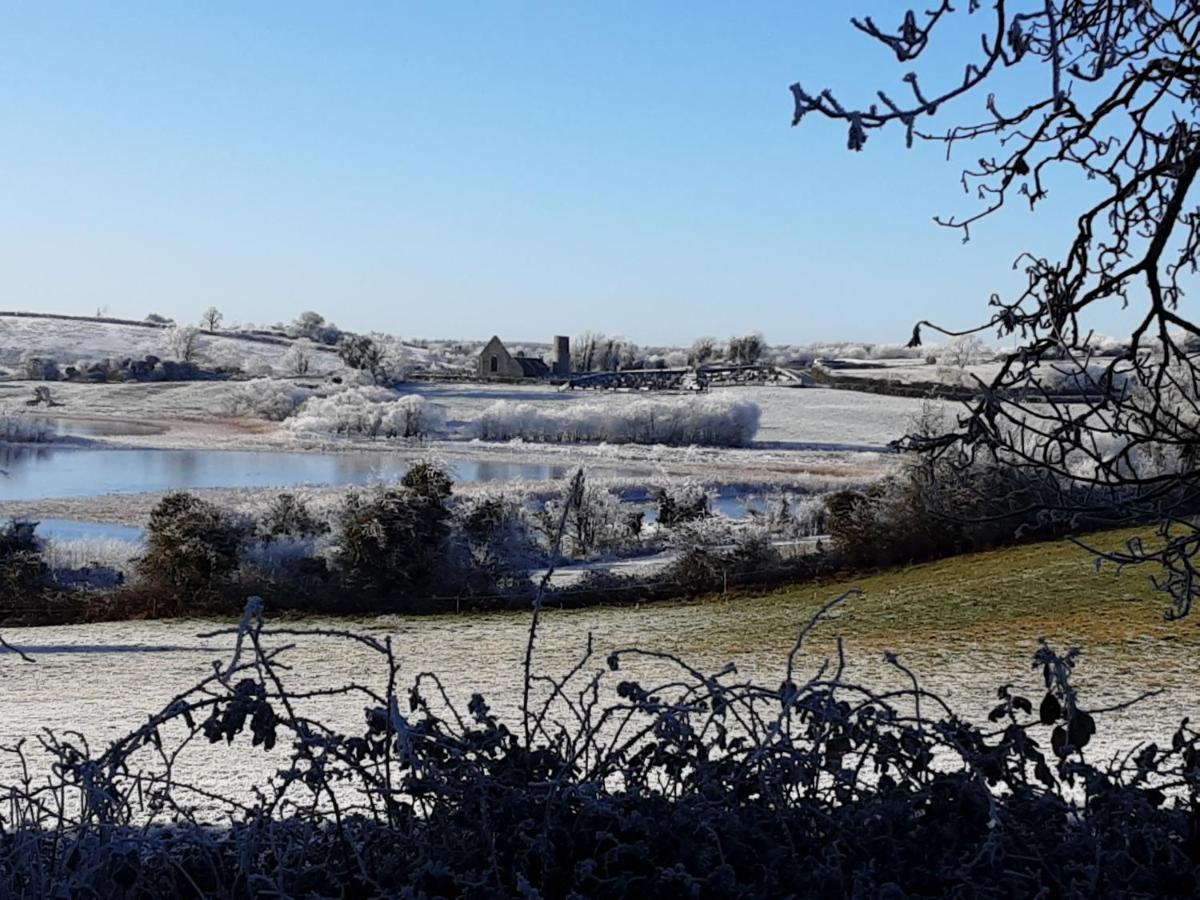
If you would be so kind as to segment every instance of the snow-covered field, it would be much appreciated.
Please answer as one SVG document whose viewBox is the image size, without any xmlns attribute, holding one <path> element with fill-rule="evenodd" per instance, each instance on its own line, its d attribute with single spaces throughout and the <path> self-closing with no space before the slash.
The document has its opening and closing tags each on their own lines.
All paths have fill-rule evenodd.
<svg viewBox="0 0 1200 900">
<path fill-rule="evenodd" d="M 0 675 L 6 691 L 0 743 L 7 746 L 47 728 L 80 727 L 95 748 L 144 723 L 149 714 L 233 656 L 233 637 L 198 637 L 221 626 L 209 621 L 163 620 L 5 629 L 5 640 L 33 655 L 33 664 L 0 650 Z M 811 604 L 777 595 L 728 602 L 677 603 L 546 611 L 534 661 L 539 671 L 558 675 L 567 671 L 594 640 L 591 669 L 601 669 L 610 650 L 628 646 L 682 655 L 702 672 L 716 672 L 732 661 L 740 678 L 778 685 L 796 633 L 813 612 Z M 361 629 L 380 639 L 392 636 L 406 684 L 420 671 L 437 671 L 454 701 L 464 706 L 472 691 L 482 690 L 495 712 L 511 724 L 521 701 L 521 662 L 527 638 L 527 616 L 498 613 L 415 617 L 382 616 L 353 621 L 312 619 L 307 626 Z M 897 652 L 926 688 L 972 719 L 982 719 L 995 704 L 995 687 L 1009 680 L 1023 696 L 1037 696 L 1042 674 L 1029 666 L 1037 637 L 998 629 L 987 636 L 896 632 L 868 641 L 850 639 L 845 646 L 848 675 L 881 691 L 907 688 L 906 674 L 886 662 L 884 650 Z M 1098 760 L 1129 749 L 1149 735 L 1166 737 L 1195 706 L 1195 636 L 1181 635 L 1180 641 L 1089 646 L 1074 682 L 1086 698 L 1121 701 L 1153 688 L 1164 693 L 1107 718 L 1093 750 Z M 345 642 L 311 637 L 288 637 L 288 683 L 314 689 L 354 683 L 377 685 L 387 676 L 378 659 Z M 232 745 L 193 742 L 174 769 L 176 776 L 222 791 L 247 788 L 276 770 L 287 748 L 271 753 L 246 741 Z M 344 729 L 362 728 L 362 704 L 317 699 L 306 701 L 303 710 Z M 797 662 L 805 675 L 838 653 L 836 624 L 818 627 Z M 651 684 L 673 672 L 648 658 L 625 677 Z M 0 777 L 15 777 L 12 757 L 0 757 Z"/>
<path fill-rule="evenodd" d="M 167 330 L 158 327 L 75 320 L 0 315 L 0 367 L 14 369 L 27 352 L 55 359 L 61 366 L 74 365 L 78 361 L 92 362 L 112 358 L 143 358 L 147 355 L 169 356 L 164 346 Z M 288 345 L 251 340 L 219 332 L 200 336 L 199 360 L 210 365 L 235 365 L 251 372 L 277 367 L 288 349 Z M 311 354 L 312 374 L 321 374 L 344 368 L 335 352 L 318 351 Z"/>
</svg>

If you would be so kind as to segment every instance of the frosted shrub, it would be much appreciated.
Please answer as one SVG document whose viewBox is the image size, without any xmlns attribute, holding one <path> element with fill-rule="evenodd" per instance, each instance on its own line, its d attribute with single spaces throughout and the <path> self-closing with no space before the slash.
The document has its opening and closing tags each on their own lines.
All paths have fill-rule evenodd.
<svg viewBox="0 0 1200 900">
<path fill-rule="evenodd" d="M 49 539 L 43 542 L 42 556 L 51 572 L 70 571 L 93 568 L 111 570 L 127 576 L 134 572 L 135 558 L 140 551 L 139 545 L 128 541 L 110 538 L 82 538 L 74 540 L 63 540 Z"/>
<path fill-rule="evenodd" d="M 765 523 L 752 522 L 733 527 L 719 520 L 700 520 L 686 525 L 677 531 L 673 542 L 678 549 L 678 555 L 664 576 L 685 591 L 697 593 L 722 587 L 731 581 L 768 577 L 781 567 L 780 554 L 772 542 L 772 533 Z"/>
<path fill-rule="evenodd" d="M 525 440 L 556 443 L 592 442 L 681 445 L 744 446 L 750 444 L 758 430 L 762 412 L 756 403 L 726 397 L 703 396 L 683 398 L 634 400 L 620 406 L 582 403 L 559 409 L 541 409 L 529 403 L 499 401 L 486 409 L 477 422 L 478 435 L 485 440 Z"/>
<path fill-rule="evenodd" d="M 42 443 L 52 441 L 55 436 L 55 430 L 49 423 L 32 419 L 22 416 L 0 411 L 0 443 Z"/>
<path fill-rule="evenodd" d="M 163 588 L 175 601 L 177 613 L 187 603 L 215 598 L 238 566 L 240 551 L 249 532 L 249 524 L 208 502 L 185 492 L 173 492 L 165 496 L 151 513 L 148 524 L 145 554 L 138 560 L 138 575 L 145 583 Z"/>
<path fill-rule="evenodd" d="M 278 495 L 271 501 L 262 515 L 258 518 L 257 529 L 259 536 L 267 540 L 287 538 L 305 538 L 327 533 L 330 529 L 329 523 L 323 518 L 315 514 L 305 500 L 293 494 L 285 492 Z"/>
<path fill-rule="evenodd" d="M 944 367 L 962 369 L 968 366 L 989 362 L 994 358 L 995 354 L 987 348 L 979 337 L 974 335 L 964 335 L 950 339 L 938 352 L 937 358 L 939 365 Z"/>
<path fill-rule="evenodd" d="M 710 498 L 703 485 L 690 480 L 659 489 L 656 496 L 657 508 L 657 523 L 665 527 L 669 527 L 699 519 L 707 518 L 710 514 Z"/>
<path fill-rule="evenodd" d="M 456 512 L 455 525 L 467 556 L 466 565 L 489 576 L 492 583 L 500 590 L 527 587 L 528 573 L 536 565 L 544 561 L 544 555 L 531 535 L 522 505 L 512 498 L 496 492 L 488 492 L 465 500 Z"/>
<path fill-rule="evenodd" d="M 576 503 L 572 504 L 567 516 L 562 548 L 564 555 L 576 558 L 586 558 L 597 553 L 609 553 L 625 549 L 635 543 L 641 531 L 642 514 L 630 510 L 606 488 L 587 481 Z M 542 529 L 548 540 L 556 532 L 561 516 L 564 501 L 559 497 L 546 503 L 542 513 Z"/>
<path fill-rule="evenodd" d="M 35 534 L 36 523 L 15 519 L 0 523 L 0 606 L 6 603 L 17 603 L 38 593 L 46 568 L 42 555 L 42 546 Z"/>
<path fill-rule="evenodd" d="M 22 373 L 27 380 L 45 380 L 56 381 L 61 379 L 61 373 L 57 362 L 54 358 L 39 355 L 33 351 L 27 351 L 21 356 L 20 364 Z"/>
<path fill-rule="evenodd" d="M 315 350 L 312 341 L 305 339 L 297 339 L 289 348 L 279 360 L 279 368 L 284 374 L 300 376 L 307 375 L 310 371 Z"/>
<path fill-rule="evenodd" d="M 375 437 L 426 438 L 434 435 L 444 427 L 445 419 L 443 408 L 423 398 L 411 395 L 396 400 L 391 392 L 378 388 L 361 387 L 348 389 L 328 397 L 308 399 L 286 426 L 293 432 Z"/>
<path fill-rule="evenodd" d="M 290 417 L 297 409 L 315 394 L 312 390 L 284 381 L 263 378 L 240 384 L 234 391 L 227 404 L 228 415 L 254 417 L 275 421 L 282 421 Z"/>
</svg>

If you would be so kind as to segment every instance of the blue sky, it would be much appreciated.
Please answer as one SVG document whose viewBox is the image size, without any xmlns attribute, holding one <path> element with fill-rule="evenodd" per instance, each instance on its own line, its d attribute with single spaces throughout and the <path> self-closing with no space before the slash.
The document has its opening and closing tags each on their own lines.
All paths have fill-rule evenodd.
<svg viewBox="0 0 1200 900">
<path fill-rule="evenodd" d="M 973 209 L 957 182 L 959 165 L 932 148 L 905 152 L 900 135 L 874 135 L 862 155 L 847 152 L 843 130 L 814 122 L 792 130 L 789 83 L 833 87 L 848 100 L 869 100 L 875 87 L 895 88 L 905 70 L 848 26 L 851 12 L 875 12 L 890 25 L 901 11 L 893 2 L 843 3 L 220 3 L 4 4 L 0 41 L 0 307 L 140 317 L 152 311 L 191 321 L 213 303 L 233 321 L 276 322 L 314 308 L 343 327 L 429 337 L 483 338 L 494 332 L 532 341 L 593 327 L 655 345 L 759 329 L 775 344 L 827 339 L 904 340 L 917 317 L 963 326 L 985 317 L 988 294 L 1017 285 L 1010 263 L 1026 246 L 1057 256 L 1064 242 L 1062 213 L 1012 211 L 979 228 L 970 244 L 931 223 L 932 214 Z M 956 44 L 921 70 L 927 86 L 957 78 L 974 44 Z"/>
</svg>

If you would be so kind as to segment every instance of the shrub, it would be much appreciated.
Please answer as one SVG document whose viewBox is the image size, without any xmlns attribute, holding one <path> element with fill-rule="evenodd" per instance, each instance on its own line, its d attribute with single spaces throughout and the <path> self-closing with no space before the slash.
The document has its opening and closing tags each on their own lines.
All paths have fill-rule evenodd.
<svg viewBox="0 0 1200 900">
<path fill-rule="evenodd" d="M 174 600 L 178 611 L 189 601 L 205 602 L 216 598 L 239 563 L 239 553 L 249 531 L 247 525 L 214 505 L 186 492 L 174 492 L 166 495 L 151 513 L 147 529 L 146 550 L 137 565 L 137 572 L 143 582 L 165 588 Z"/>
<path fill-rule="evenodd" d="M 27 380 L 50 381 L 56 381 L 61 379 L 61 373 L 57 362 L 54 358 L 43 356 L 27 350 L 21 357 L 21 372 Z"/>
<path fill-rule="evenodd" d="M 436 462 L 424 461 L 413 464 L 401 479 L 402 486 L 412 491 L 421 497 L 436 503 L 442 503 L 448 499 L 452 493 L 453 479 L 448 469 Z"/>
<path fill-rule="evenodd" d="M 338 345 L 338 355 L 347 366 L 370 374 L 377 383 L 382 373 L 384 356 L 382 348 L 367 335 L 347 335 L 341 339 Z"/>
<path fill-rule="evenodd" d="M 329 523 L 314 515 L 308 505 L 293 494 L 284 492 L 278 495 L 272 500 L 258 521 L 258 531 L 261 536 L 268 538 L 305 538 L 324 534 L 330 531 Z"/>
<path fill-rule="evenodd" d="M 982 462 L 958 465 L 947 460 L 930 466 L 909 466 L 902 474 L 885 479 L 863 491 L 842 491 L 827 497 L 828 527 L 834 551 L 843 562 L 854 567 L 876 567 L 922 561 L 1002 545 L 1024 535 L 1052 533 L 1052 524 L 1043 520 L 1036 511 L 1040 502 L 1035 487 L 1010 468 Z"/>
<path fill-rule="evenodd" d="M 584 483 L 582 490 L 569 505 L 561 549 L 566 556 L 577 558 L 587 558 L 597 553 L 608 553 L 626 549 L 636 541 L 641 530 L 642 514 L 631 511 L 607 489 L 590 481 Z M 541 527 L 548 546 L 557 531 L 566 499 L 556 499 L 546 502 L 541 513 Z"/>
<path fill-rule="evenodd" d="M 311 368 L 314 350 L 311 340 L 306 339 L 297 339 L 281 357 L 278 364 L 279 368 L 284 374 L 300 376 L 307 375 Z"/>
<path fill-rule="evenodd" d="M 349 494 L 339 514 L 338 529 L 338 557 L 343 578 L 348 586 L 386 595 L 393 602 L 409 598 L 436 583 L 445 554 L 448 529 L 449 512 L 441 500 L 409 488 L 381 488 L 368 495 Z"/>
<path fill-rule="evenodd" d="M 337 345 L 343 336 L 343 332 L 332 323 L 326 321 L 323 316 L 313 311 L 307 311 L 300 314 L 292 324 L 286 328 L 285 333 L 292 338 L 305 338 L 324 345 Z"/>
<path fill-rule="evenodd" d="M 424 439 L 432 436 L 444 427 L 445 417 L 441 407 L 415 395 L 395 399 L 392 393 L 380 388 L 350 388 L 324 398 L 314 397 L 303 404 L 287 425 L 289 430 L 299 433 L 318 433 L 355 436 Z"/>
<path fill-rule="evenodd" d="M 531 535 L 521 504 L 498 493 L 469 498 L 460 505 L 455 518 L 456 531 L 460 535 L 464 559 L 460 567 L 473 575 L 468 584 L 479 592 L 500 593 L 527 593 L 532 587 L 529 577 L 530 570 L 545 558 Z"/>
<path fill-rule="evenodd" d="M 703 486 L 693 482 L 687 482 L 660 489 L 657 493 L 657 523 L 665 527 L 669 527 L 707 517 L 711 514 L 709 497 Z"/>
<path fill-rule="evenodd" d="M 698 521 L 684 526 L 675 535 L 673 542 L 679 549 L 677 557 L 663 574 L 662 579 L 674 583 L 685 592 L 696 594 L 722 589 L 728 585 L 743 581 L 766 580 L 782 566 L 779 551 L 773 545 L 770 530 L 759 523 L 749 523 L 730 528 Z"/>
<path fill-rule="evenodd" d="M 226 405 L 227 414 L 233 416 L 250 416 L 275 421 L 282 421 L 288 418 L 308 400 L 314 396 L 314 391 L 285 381 L 263 378 L 243 383 L 235 387 Z"/>
<path fill-rule="evenodd" d="M 559 409 L 543 409 L 528 403 L 500 401 L 488 407 L 477 422 L 478 435 L 485 440 L 525 440 L 558 443 L 594 442 L 680 445 L 745 446 L 750 444 L 758 430 L 761 410 L 755 403 L 725 397 L 702 396 L 661 400 L 637 399 L 618 405 L 575 403 Z"/>
<path fill-rule="evenodd" d="M 37 523 L 13 518 L 0 527 L 0 601 L 10 606 L 17 606 L 40 593 L 47 568 L 42 556 L 42 548 L 36 536 Z"/>
</svg>

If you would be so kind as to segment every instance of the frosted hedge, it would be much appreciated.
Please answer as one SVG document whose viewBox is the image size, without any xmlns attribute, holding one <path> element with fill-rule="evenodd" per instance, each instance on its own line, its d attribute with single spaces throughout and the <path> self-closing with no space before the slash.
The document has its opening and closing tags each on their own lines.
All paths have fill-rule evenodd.
<svg viewBox="0 0 1200 900">
<path fill-rule="evenodd" d="M 442 407 L 418 396 L 407 396 L 397 399 L 387 390 L 375 388 L 352 388 L 327 397 L 315 397 L 306 401 L 285 425 L 291 432 L 376 437 L 419 438 L 430 437 L 444 428 L 445 418 Z"/>
<path fill-rule="evenodd" d="M 617 444 L 699 445 L 737 447 L 750 445 L 759 427 L 762 409 L 755 403 L 726 397 L 703 396 L 662 399 L 639 399 L 620 406 L 590 403 L 571 404 L 561 409 L 543 409 L 529 403 L 500 401 L 488 407 L 478 421 L 478 436 L 486 440 L 523 440 L 554 443 L 603 442 Z"/>
</svg>

